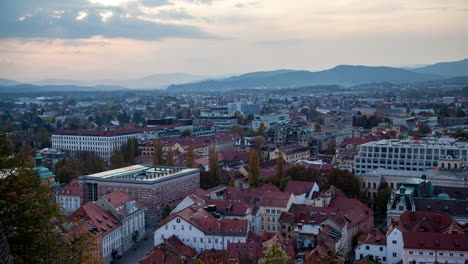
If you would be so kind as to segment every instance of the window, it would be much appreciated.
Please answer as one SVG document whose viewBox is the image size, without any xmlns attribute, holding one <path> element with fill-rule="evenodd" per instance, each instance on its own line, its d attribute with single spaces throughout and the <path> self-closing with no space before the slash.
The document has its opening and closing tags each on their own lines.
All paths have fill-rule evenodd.
<svg viewBox="0 0 468 264">
<path fill-rule="evenodd" d="M 443 256 L 444 254 L 443 253 L 439 253 L 439 256 Z"/>
<path fill-rule="evenodd" d="M 449 253 L 449 256 L 454 256 L 454 254 L 453 253 Z"/>
<path fill-rule="evenodd" d="M 464 257 L 464 254 L 462 253 L 460 253 L 460 257 Z"/>
<path fill-rule="evenodd" d="M 368 250 L 369 250 L 369 246 L 365 246 L 365 249 Z"/>
<path fill-rule="evenodd" d="M 423 252 L 419 252 L 419 255 L 423 255 Z"/>
<path fill-rule="evenodd" d="M 429 256 L 430 254 L 431 256 L 435 254 L 433 252 L 429 252 Z"/>
<path fill-rule="evenodd" d="M 412 256 L 413 252 L 414 251 L 409 251 L 409 255 L 410 253 Z"/>
<path fill-rule="evenodd" d="M 403 205 L 399 205 L 399 211 L 404 211 L 404 206 Z"/>
<path fill-rule="evenodd" d="M 383 261 L 386 261 L 386 257 L 383 257 Z"/>
<path fill-rule="evenodd" d="M 269 214 L 270 213 L 270 209 L 266 209 L 266 213 Z"/>
<path fill-rule="evenodd" d="M 176 230 L 176 225 L 173 225 L 173 230 Z"/>
<path fill-rule="evenodd" d="M 193 240 L 193 242 L 196 242 L 196 237 L 194 237 Z"/>
<path fill-rule="evenodd" d="M 382 251 L 383 251 L 383 247 L 379 247 L 379 250 Z"/>
<path fill-rule="evenodd" d="M 392 255 L 393 257 L 397 257 L 397 253 L 395 252 L 393 252 Z"/>
<path fill-rule="evenodd" d="M 397 241 L 396 240 L 392 240 L 392 244 L 397 244 Z"/>
</svg>

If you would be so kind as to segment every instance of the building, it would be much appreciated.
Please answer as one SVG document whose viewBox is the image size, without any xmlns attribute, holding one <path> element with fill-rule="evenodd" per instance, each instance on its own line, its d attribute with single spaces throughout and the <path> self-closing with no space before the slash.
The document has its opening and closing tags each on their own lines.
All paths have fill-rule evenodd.
<svg viewBox="0 0 468 264">
<path fill-rule="evenodd" d="M 126 143 L 129 138 L 135 138 L 143 134 L 145 129 L 133 129 L 110 131 L 73 130 L 58 129 L 51 137 L 52 147 L 53 148 L 65 151 L 70 157 L 76 158 L 85 153 L 93 153 L 103 158 L 106 163 L 109 164 L 112 152 L 116 149 L 121 149 L 122 144 Z"/>
<path fill-rule="evenodd" d="M 254 131 L 258 131 L 262 122 L 264 125 L 267 128 L 279 122 L 284 121 L 290 121 L 290 117 L 288 113 L 282 113 L 278 114 L 258 115 L 254 115 L 254 120 L 252 121 L 251 126 Z"/>
<path fill-rule="evenodd" d="M 124 252 L 130 249 L 135 243 L 143 238 L 145 233 L 145 227 L 144 206 L 139 202 L 120 191 L 114 191 L 99 198 L 95 203 L 103 209 L 112 213 L 122 224 L 122 246 Z"/>
<path fill-rule="evenodd" d="M 432 212 L 415 212 L 407 211 L 392 221 L 388 229 L 375 229 L 362 238 L 355 250 L 356 259 L 359 260 L 369 257 L 380 263 L 387 264 L 393 264 L 402 263 L 406 264 L 421 263 L 465 263 L 466 257 L 468 253 L 468 236 L 465 235 L 463 226 L 446 213 Z"/>
<path fill-rule="evenodd" d="M 62 211 L 65 215 L 69 215 L 75 211 L 79 208 L 81 204 L 80 201 L 80 184 L 79 180 L 75 179 L 74 179 L 59 191 L 57 195 L 57 201 L 63 211 Z"/>
<path fill-rule="evenodd" d="M 259 204 L 259 211 L 260 219 L 261 231 L 265 231 L 273 233 L 281 233 L 281 228 L 279 220 L 282 212 L 287 212 L 293 203 L 297 203 L 295 196 L 291 193 L 277 192 L 273 191 L 265 193 L 262 199 Z"/>
<path fill-rule="evenodd" d="M 81 185 L 81 202 L 95 201 L 100 197 L 114 191 L 120 190 L 146 207 L 145 218 L 145 222 L 150 226 L 155 226 L 160 219 L 164 205 L 168 204 L 174 206 L 184 199 L 187 195 L 195 191 L 200 185 L 199 169 L 158 166 L 150 166 L 134 165 L 132 166 L 79 177 Z"/>
<path fill-rule="evenodd" d="M 228 103 L 228 112 L 230 113 L 234 113 L 238 111 L 242 114 L 260 114 L 261 109 L 261 105 L 255 104 L 252 102 L 238 101 L 240 102 L 232 102 Z"/>
<path fill-rule="evenodd" d="M 248 221 L 237 219 L 218 219 L 201 207 L 197 205 L 192 205 L 179 212 L 172 214 L 162 221 L 154 232 L 154 240 L 155 246 L 160 245 L 166 239 L 174 235 L 180 239 L 184 244 L 200 252 L 208 249 L 225 250 L 229 243 L 242 243 L 246 242 L 248 230 Z"/>
<path fill-rule="evenodd" d="M 449 156 L 455 159 L 462 159 L 465 167 L 468 160 L 468 142 L 458 142 L 448 139 L 444 140 L 435 141 L 397 140 L 383 140 L 375 142 L 371 142 L 361 145 L 359 153 L 354 159 L 355 171 L 357 175 L 362 175 L 367 172 L 379 168 L 396 169 L 398 170 L 421 171 L 438 167 L 439 160 L 446 158 Z"/>
<path fill-rule="evenodd" d="M 398 191 L 393 194 L 389 202 L 387 209 L 387 223 L 390 223 L 405 211 L 438 212 L 446 213 L 462 224 L 468 224 L 468 189 L 461 186 L 457 187 L 439 186 L 435 186 L 428 180 L 413 178 L 402 183 L 399 187 Z"/>
<path fill-rule="evenodd" d="M 92 201 L 84 204 L 77 210 L 69 216 L 70 221 L 78 219 L 82 222 L 86 222 L 89 226 L 88 231 L 95 235 L 97 239 L 97 241 L 99 256 L 105 264 L 109 263 L 119 254 L 123 253 L 122 242 L 122 223 L 111 213 L 104 210 L 94 203 Z"/>
</svg>

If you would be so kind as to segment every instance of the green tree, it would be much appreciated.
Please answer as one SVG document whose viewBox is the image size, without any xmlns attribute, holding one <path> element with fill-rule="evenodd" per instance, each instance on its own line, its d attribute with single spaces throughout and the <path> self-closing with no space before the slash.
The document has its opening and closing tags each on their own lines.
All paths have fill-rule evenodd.
<svg viewBox="0 0 468 264">
<path fill-rule="evenodd" d="M 248 166 L 248 176 L 249 184 L 251 188 L 257 188 L 259 185 L 259 176 L 260 172 L 259 159 L 259 155 L 257 150 L 255 149 L 251 149 L 250 154 Z"/>
<path fill-rule="evenodd" d="M 174 155 L 172 147 L 170 147 L 167 153 L 166 162 L 166 166 L 174 166 Z"/>
<path fill-rule="evenodd" d="M 391 188 L 387 187 L 386 188 L 380 189 L 377 194 L 376 203 L 376 209 L 375 220 L 376 224 L 380 224 L 384 222 L 386 217 L 387 207 L 388 202 L 389 202 L 392 191 Z"/>
<path fill-rule="evenodd" d="M 431 133 L 432 131 L 430 127 L 428 127 L 430 126 L 426 124 L 422 124 L 420 125 L 419 126 L 419 130 L 422 135 L 426 135 Z"/>
<path fill-rule="evenodd" d="M 172 210 L 171 206 L 169 204 L 165 204 L 165 205 L 161 214 L 161 220 L 162 220 L 168 217 L 170 214 Z"/>
<path fill-rule="evenodd" d="M 69 158 L 65 158 L 65 159 L 60 160 L 56 163 L 54 173 L 56 177 L 56 178 L 60 183 L 67 184 L 74 179 L 76 179 L 79 175 L 80 177 L 80 170 L 81 172 L 80 164 L 79 162 L 73 159 Z"/>
<path fill-rule="evenodd" d="M 193 143 L 191 142 L 190 141 L 187 152 L 186 153 L 186 167 L 189 168 L 194 168 L 196 166 L 195 161 L 195 157 Z"/>
<path fill-rule="evenodd" d="M 275 244 L 273 244 L 269 246 L 265 252 L 264 256 L 260 259 L 258 263 L 261 264 L 284 264 L 288 263 L 289 259 L 289 257 L 286 253 L 282 248 Z"/>
<path fill-rule="evenodd" d="M 101 172 L 106 170 L 107 168 L 104 160 L 99 156 L 93 153 L 85 153 L 81 156 L 80 161 L 80 170 L 81 174 L 86 175 Z"/>
<path fill-rule="evenodd" d="M 163 156 L 162 147 L 160 143 L 159 139 L 155 139 L 154 141 L 153 148 L 154 148 L 153 155 L 153 165 L 162 165 L 163 163 Z"/>
<path fill-rule="evenodd" d="M 223 183 L 222 178 L 221 171 L 219 167 L 218 160 L 218 154 L 215 149 L 214 147 L 211 147 L 209 151 L 209 169 L 210 177 L 217 180 L 216 181 L 217 185 L 219 185 Z"/>
<path fill-rule="evenodd" d="M 344 171 L 337 168 L 333 168 L 327 175 L 327 187 L 334 186 L 338 188 L 344 192 L 346 196 L 352 198 L 356 198 L 363 202 L 367 202 L 367 190 L 363 187 L 361 178 L 348 171 Z"/>
<path fill-rule="evenodd" d="M 188 129 L 183 130 L 181 134 L 181 136 L 186 137 L 191 136 L 192 134 L 192 130 L 187 128 Z"/>
<path fill-rule="evenodd" d="M 37 146 L 42 149 L 42 148 L 46 148 L 51 147 L 51 142 L 49 134 L 46 128 L 44 127 L 43 127 L 39 129 L 37 133 Z"/>
</svg>

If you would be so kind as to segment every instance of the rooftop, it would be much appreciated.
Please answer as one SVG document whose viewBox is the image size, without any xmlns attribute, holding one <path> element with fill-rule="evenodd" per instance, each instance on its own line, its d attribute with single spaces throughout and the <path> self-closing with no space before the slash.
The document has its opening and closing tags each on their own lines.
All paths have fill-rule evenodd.
<svg viewBox="0 0 468 264">
<path fill-rule="evenodd" d="M 198 172 L 198 169 L 190 168 L 175 167 L 159 166 L 154 166 L 134 165 L 130 166 L 121 168 L 97 173 L 83 176 L 80 177 L 80 180 L 97 179 L 101 180 L 118 181 L 142 182 L 149 183 L 167 180 L 172 178 L 177 177 L 188 174 Z"/>
</svg>

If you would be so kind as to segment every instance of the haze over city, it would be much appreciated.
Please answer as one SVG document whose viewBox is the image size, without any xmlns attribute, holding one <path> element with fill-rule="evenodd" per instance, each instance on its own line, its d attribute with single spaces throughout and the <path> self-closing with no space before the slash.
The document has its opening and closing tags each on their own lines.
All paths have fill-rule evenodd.
<svg viewBox="0 0 468 264">
<path fill-rule="evenodd" d="M 252 71 L 281 69 L 322 70 L 342 64 L 377 66 L 402 66 L 460 60 L 468 57 L 468 2 L 461 0 L 440 1 L 434 0 L 400 1 L 345 0 L 333 1 L 299 0 L 295 1 L 279 0 L 260 1 L 224 0 L 75 0 L 68 1 L 50 0 L 20 0 L 0 2 L 0 77 L 23 82 L 28 82 L 51 78 L 62 78 L 78 80 L 130 79 L 158 73 L 184 72 L 197 75 L 214 76 Z"/>
</svg>

